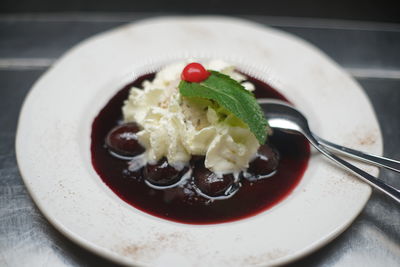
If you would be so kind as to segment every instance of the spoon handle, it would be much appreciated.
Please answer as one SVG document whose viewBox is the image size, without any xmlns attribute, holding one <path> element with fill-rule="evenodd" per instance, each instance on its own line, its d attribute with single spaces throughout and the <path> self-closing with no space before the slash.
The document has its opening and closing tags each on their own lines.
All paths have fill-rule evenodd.
<svg viewBox="0 0 400 267">
<path fill-rule="evenodd" d="M 395 160 L 366 153 L 356 150 L 335 144 L 321 138 L 313 134 L 318 143 L 322 145 L 330 150 L 335 151 L 356 159 L 369 163 L 373 165 L 386 168 L 400 173 L 400 161 Z"/>
<path fill-rule="evenodd" d="M 311 132 L 307 133 L 303 132 L 305 136 L 314 147 L 323 154 L 330 159 L 340 166 L 354 174 L 362 180 L 367 183 L 384 193 L 391 197 L 399 203 L 400 203 L 400 191 L 373 176 L 342 159 L 333 154 L 322 146 L 312 135 Z"/>
</svg>

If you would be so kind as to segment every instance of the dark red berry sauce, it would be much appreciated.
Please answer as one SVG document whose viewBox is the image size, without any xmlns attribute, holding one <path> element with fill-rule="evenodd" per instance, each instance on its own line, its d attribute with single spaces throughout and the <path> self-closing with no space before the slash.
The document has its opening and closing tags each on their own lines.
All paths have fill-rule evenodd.
<svg viewBox="0 0 400 267">
<path fill-rule="evenodd" d="M 144 180 L 143 175 L 149 175 L 149 172 L 153 172 L 154 167 L 148 166 L 146 170 L 132 172 L 128 170 L 128 160 L 116 157 L 107 149 L 106 142 L 108 133 L 121 122 L 122 116 L 121 108 L 132 86 L 141 87 L 141 83 L 145 80 L 151 80 L 155 77 L 153 73 L 141 77 L 121 89 L 107 104 L 100 112 L 93 122 L 91 138 L 91 153 L 93 166 L 103 182 L 123 200 L 134 207 L 149 214 L 165 219 L 181 223 L 194 224 L 213 224 L 233 221 L 246 218 L 264 212 L 287 197 L 299 183 L 307 167 L 310 154 L 310 148 L 308 143 L 302 136 L 284 133 L 277 131 L 269 138 L 269 143 L 279 154 L 279 163 L 275 174 L 270 177 L 262 179 L 241 179 L 239 191 L 230 198 L 212 201 L 196 193 L 193 187 L 193 177 L 182 187 L 176 187 L 160 190 L 150 187 Z M 269 85 L 248 76 L 248 80 L 256 86 L 255 96 L 259 97 L 285 100 L 287 99 Z M 193 168 L 197 168 L 200 158 L 194 157 L 197 161 L 192 163 Z M 257 167 L 264 164 L 254 164 L 252 172 L 257 172 Z M 154 176 L 159 182 L 162 177 Z M 227 183 L 233 180 L 228 177 Z M 200 188 L 208 186 L 200 184 Z M 225 186 L 222 181 L 219 186 Z M 204 171 L 196 172 L 192 173 L 204 173 Z"/>
</svg>

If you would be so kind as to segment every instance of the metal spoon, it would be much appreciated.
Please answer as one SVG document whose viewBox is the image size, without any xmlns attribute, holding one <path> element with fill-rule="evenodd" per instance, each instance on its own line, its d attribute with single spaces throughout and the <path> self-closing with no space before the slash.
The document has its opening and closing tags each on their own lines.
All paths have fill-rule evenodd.
<svg viewBox="0 0 400 267">
<path fill-rule="evenodd" d="M 331 153 L 327 148 L 343 151 L 347 154 L 379 166 L 382 166 L 399 171 L 392 166 L 387 166 L 386 162 L 400 164 L 400 163 L 392 160 L 370 155 L 351 149 L 345 148 L 343 149 L 339 146 L 323 140 L 314 135 L 309 128 L 307 119 L 305 117 L 302 113 L 287 103 L 278 100 L 264 99 L 258 99 L 258 102 L 264 110 L 266 116 L 268 120 L 270 127 L 286 131 L 295 132 L 299 133 L 305 136 L 308 140 L 317 150 L 340 166 L 354 174 L 362 180 L 391 197 L 400 203 L 400 191 L 384 182 Z M 376 157 L 384 161 L 375 162 Z M 322 144 L 326 143 L 326 147 Z"/>
<path fill-rule="evenodd" d="M 400 173 L 400 161 L 395 160 L 366 153 L 346 147 L 335 144 L 328 141 L 319 137 L 313 133 L 314 137 L 317 139 L 320 144 L 332 151 L 338 152 L 345 155 L 371 164 L 379 167 L 383 167 Z"/>
</svg>

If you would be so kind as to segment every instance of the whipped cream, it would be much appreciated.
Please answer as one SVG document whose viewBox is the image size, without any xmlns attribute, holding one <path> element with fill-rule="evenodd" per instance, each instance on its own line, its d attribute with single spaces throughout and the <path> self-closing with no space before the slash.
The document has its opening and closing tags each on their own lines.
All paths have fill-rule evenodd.
<svg viewBox="0 0 400 267">
<path fill-rule="evenodd" d="M 143 89 L 133 87 L 122 109 L 125 122 L 135 122 L 143 129 L 137 133 L 138 141 L 146 150 L 142 157 L 149 163 L 154 163 L 163 157 L 167 157 L 168 163 L 178 169 L 182 169 L 190 160 L 192 155 L 205 155 L 205 167 L 216 173 L 237 173 L 246 169 L 249 163 L 255 156 L 260 145 L 252 132 L 237 118 L 212 102 L 206 99 L 182 97 L 179 93 L 179 84 L 182 71 L 188 62 L 182 62 L 166 66 L 157 73 L 153 81 L 143 81 Z M 235 67 L 221 60 L 216 60 L 203 64 L 206 68 L 224 73 L 239 82 L 248 90 L 254 90 L 254 85 L 249 82 L 245 81 L 246 77 L 235 71 Z"/>
</svg>

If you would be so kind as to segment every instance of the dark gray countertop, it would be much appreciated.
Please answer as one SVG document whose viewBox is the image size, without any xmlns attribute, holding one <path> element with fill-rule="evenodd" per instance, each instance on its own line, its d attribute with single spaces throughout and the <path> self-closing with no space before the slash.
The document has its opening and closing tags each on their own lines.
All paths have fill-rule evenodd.
<svg viewBox="0 0 400 267">
<path fill-rule="evenodd" d="M 28 195 L 19 173 L 15 157 L 14 144 L 16 127 L 19 111 L 25 96 L 33 84 L 59 56 L 78 42 L 92 35 L 138 19 L 150 16 L 146 14 L 53 14 L 49 15 L 0 15 L 0 193 L 0 266 L 109 266 L 113 264 L 79 247 L 60 234 L 45 220 Z M 247 16 L 246 18 L 293 33 L 311 42 L 330 56 L 356 78 L 370 98 L 380 123 L 384 141 L 384 155 L 400 160 L 400 25 L 337 21 Z M 400 266 L 400 206 L 390 199 L 374 191 L 364 210 L 347 230 L 332 242 L 316 252 L 293 264 L 293 266 Z M 400 175 L 389 171 L 382 171 L 379 177 L 395 186 L 400 187 Z"/>
</svg>

